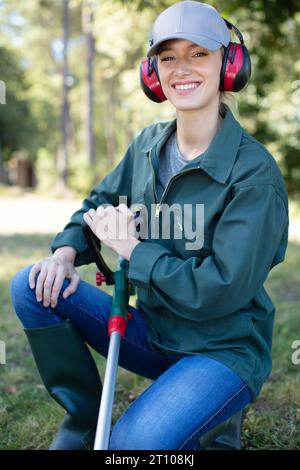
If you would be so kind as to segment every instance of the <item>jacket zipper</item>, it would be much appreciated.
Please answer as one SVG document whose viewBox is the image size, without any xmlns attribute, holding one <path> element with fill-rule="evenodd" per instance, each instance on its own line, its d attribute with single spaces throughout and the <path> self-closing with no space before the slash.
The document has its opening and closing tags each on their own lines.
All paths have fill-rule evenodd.
<svg viewBox="0 0 300 470">
<path fill-rule="evenodd" d="M 198 167 L 194 168 L 187 169 L 187 170 L 180 172 L 175 175 L 171 177 L 167 185 L 162 194 L 161 198 L 159 202 L 157 202 L 157 196 L 155 182 L 155 174 L 151 158 L 151 149 L 148 154 L 149 155 L 149 159 L 152 170 L 153 178 L 153 189 L 154 197 L 156 205 L 155 210 L 155 217 L 159 217 L 160 208 L 162 204 L 166 194 L 172 182 L 182 175 L 193 171 L 198 170 Z"/>
<path fill-rule="evenodd" d="M 157 206 L 157 196 L 155 182 L 155 174 L 154 169 L 152 163 L 151 156 L 151 152 L 152 148 L 148 153 L 148 156 L 150 164 L 152 170 L 153 182 L 152 180 L 153 184 L 153 191 L 155 203 Z"/>
</svg>

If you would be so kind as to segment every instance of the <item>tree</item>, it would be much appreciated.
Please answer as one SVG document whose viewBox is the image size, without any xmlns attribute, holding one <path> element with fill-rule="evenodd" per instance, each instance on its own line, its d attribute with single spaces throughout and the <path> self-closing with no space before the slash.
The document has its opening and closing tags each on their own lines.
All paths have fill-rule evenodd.
<svg viewBox="0 0 300 470">
<path fill-rule="evenodd" d="M 93 69 L 94 65 L 95 49 L 95 40 L 93 32 L 93 20 L 94 22 L 93 3 L 89 0 L 82 1 L 82 29 L 85 36 L 86 44 L 86 100 L 85 113 L 84 117 L 85 119 L 84 126 L 86 130 L 86 150 L 88 161 L 91 166 L 95 166 L 94 136 L 93 127 L 93 117 L 94 95 Z"/>
<path fill-rule="evenodd" d="M 14 2 L 1 2 L 0 15 L 1 42 L 12 43 L 11 49 L 17 57 L 17 64 L 23 71 L 28 85 L 17 98 L 28 105 L 28 115 L 32 116 L 36 126 L 34 137 L 23 143 L 25 150 L 34 158 L 33 145 L 39 161 L 45 157 L 54 166 L 57 153 L 62 141 L 62 129 L 66 130 L 68 157 L 63 165 L 69 169 L 69 185 L 87 190 L 92 178 L 101 178 L 122 158 L 124 151 L 139 130 L 149 124 L 174 117 L 174 108 L 167 102 L 159 105 L 147 99 L 140 88 L 139 79 L 139 63 L 145 56 L 148 45 L 148 34 L 157 15 L 165 8 L 173 4 L 174 0 L 103 0 L 99 1 L 85 0 L 14 0 Z M 243 34 L 252 59 L 252 76 L 249 84 L 242 93 L 235 95 L 239 105 L 241 123 L 256 137 L 270 148 L 275 155 L 289 166 L 287 173 L 294 181 L 298 172 L 293 170 L 299 146 L 299 104 L 297 100 L 300 64 L 298 60 L 299 20 L 297 16 L 298 2 L 250 0 L 210 0 L 224 17 L 239 27 Z M 65 108 L 69 126 L 63 127 L 61 119 L 61 107 L 62 67 L 65 59 L 65 71 L 68 87 L 64 89 L 68 104 Z M 62 33 L 62 5 L 68 4 L 68 45 L 63 48 Z"/>
<path fill-rule="evenodd" d="M 70 76 L 68 64 L 68 52 L 69 30 L 69 0 L 62 0 L 62 35 L 63 39 L 62 66 L 62 145 L 57 155 L 57 165 L 60 171 L 61 177 L 58 182 L 58 186 L 64 189 L 68 185 L 69 163 L 68 159 L 69 159 L 68 151 L 71 138 L 71 124 L 70 111 L 69 98 Z"/>
<path fill-rule="evenodd" d="M 28 100 L 24 98 L 28 84 L 27 85 L 24 71 L 19 62 L 19 58 L 14 51 L 4 47 L 0 47 L 1 79 L 6 84 L 6 103 L 0 105 L 0 183 L 8 183 L 8 178 L 7 171 L 5 167 L 13 152 L 27 148 L 27 159 L 34 160 L 36 150 L 36 146 L 32 136 L 36 131 L 36 122 L 31 112 Z"/>
</svg>

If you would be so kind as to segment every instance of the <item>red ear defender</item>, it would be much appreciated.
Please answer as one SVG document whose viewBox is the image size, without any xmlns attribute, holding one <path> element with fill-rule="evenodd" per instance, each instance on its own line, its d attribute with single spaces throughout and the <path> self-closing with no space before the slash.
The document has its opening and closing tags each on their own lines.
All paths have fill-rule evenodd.
<svg viewBox="0 0 300 470">
<path fill-rule="evenodd" d="M 233 29 L 242 44 L 234 42 L 230 42 L 226 48 L 223 59 L 220 76 L 220 90 L 223 91 L 238 92 L 247 85 L 251 75 L 251 62 L 249 53 L 244 43 L 243 37 L 240 31 L 232 24 L 228 21 L 224 19 L 229 29 Z"/>
<path fill-rule="evenodd" d="M 247 85 L 251 75 L 251 62 L 249 53 L 244 43 L 243 37 L 238 28 L 223 18 L 228 28 L 234 31 L 240 40 L 240 44 L 235 42 L 230 42 L 226 48 L 223 59 L 220 76 L 220 84 L 219 89 L 223 91 L 238 92 Z M 156 56 L 144 59 L 140 65 L 140 83 L 143 90 L 148 98 L 155 102 L 160 103 L 167 99 L 164 94 L 161 86 L 158 71 Z"/>
<path fill-rule="evenodd" d="M 147 58 L 142 61 L 140 65 L 140 83 L 143 90 L 147 97 L 153 101 L 159 103 L 167 100 L 163 92 L 160 82 L 157 65 L 156 57 L 154 56 L 151 58 Z"/>
</svg>

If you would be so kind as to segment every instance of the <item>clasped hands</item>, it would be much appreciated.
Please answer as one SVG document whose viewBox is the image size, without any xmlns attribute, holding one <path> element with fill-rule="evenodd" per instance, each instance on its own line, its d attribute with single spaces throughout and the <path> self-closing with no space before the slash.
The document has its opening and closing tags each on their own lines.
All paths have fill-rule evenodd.
<svg viewBox="0 0 300 470">
<path fill-rule="evenodd" d="M 118 206 L 108 206 L 106 207 L 100 206 L 96 209 L 98 210 L 92 209 L 82 215 L 84 219 L 94 233 L 101 241 L 101 242 L 129 261 L 133 250 L 137 244 L 141 243 L 136 237 L 135 218 L 134 214 L 125 204 L 121 204 Z"/>
</svg>

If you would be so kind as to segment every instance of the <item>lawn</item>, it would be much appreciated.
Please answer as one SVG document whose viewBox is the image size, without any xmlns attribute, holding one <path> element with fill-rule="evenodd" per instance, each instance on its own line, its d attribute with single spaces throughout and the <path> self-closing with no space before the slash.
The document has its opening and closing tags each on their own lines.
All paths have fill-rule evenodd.
<svg viewBox="0 0 300 470">
<path fill-rule="evenodd" d="M 17 235 L 0 237 L 0 272 L 1 322 L 0 339 L 6 343 L 6 365 L 0 365 L 1 380 L 0 385 L 0 449 L 47 449 L 65 412 L 49 397 L 36 370 L 29 346 L 18 319 L 14 315 L 9 296 L 10 281 L 15 272 L 25 266 L 49 254 L 49 246 L 53 236 L 49 235 Z M 300 245 L 290 241 L 285 263 L 274 268 L 266 284 L 267 289 L 277 307 L 277 312 L 273 348 L 273 370 L 269 380 L 264 386 L 259 398 L 248 408 L 243 427 L 243 448 L 248 449 L 300 449 L 300 365 L 293 365 L 291 358 L 293 352 L 292 343 L 296 340 L 300 340 Z M 113 422 L 123 413 L 133 399 L 143 391 L 151 382 L 119 367 L 113 417 Z M 82 279 L 94 284 L 95 266 L 91 265 L 78 268 Z M 105 368 L 105 360 L 93 352 L 102 378 Z M 134 299 L 130 302 L 134 305 Z"/>
</svg>

